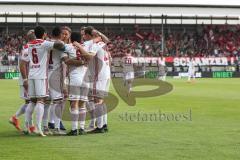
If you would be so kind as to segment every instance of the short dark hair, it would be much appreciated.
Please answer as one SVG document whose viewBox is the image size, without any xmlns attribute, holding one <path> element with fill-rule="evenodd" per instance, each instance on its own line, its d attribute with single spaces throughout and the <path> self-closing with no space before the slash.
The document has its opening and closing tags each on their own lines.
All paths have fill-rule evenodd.
<svg viewBox="0 0 240 160">
<path fill-rule="evenodd" d="M 81 30 L 85 30 L 86 28 L 86 26 L 83 26 L 79 29 Z"/>
<path fill-rule="evenodd" d="M 81 41 L 81 34 L 78 32 L 72 32 L 71 35 L 70 40 L 71 38 L 71 42 L 74 42 L 75 41 L 80 43 Z"/>
<path fill-rule="evenodd" d="M 45 28 L 41 26 L 37 26 L 36 28 L 35 26 L 34 32 L 36 36 L 37 39 L 41 39 L 43 36 L 45 32 Z"/>
<path fill-rule="evenodd" d="M 54 27 L 52 31 L 52 36 L 55 37 L 59 37 L 61 34 L 61 28 L 57 26 L 58 27 Z"/>
<path fill-rule="evenodd" d="M 31 41 L 36 39 L 36 37 L 33 29 L 29 30 L 27 33 L 27 37 L 28 41 Z"/>
<path fill-rule="evenodd" d="M 92 32 L 94 29 L 95 28 L 91 26 L 87 26 L 84 30 L 85 35 L 86 34 L 90 34 L 89 35 L 93 36 L 92 33 Z"/>
</svg>

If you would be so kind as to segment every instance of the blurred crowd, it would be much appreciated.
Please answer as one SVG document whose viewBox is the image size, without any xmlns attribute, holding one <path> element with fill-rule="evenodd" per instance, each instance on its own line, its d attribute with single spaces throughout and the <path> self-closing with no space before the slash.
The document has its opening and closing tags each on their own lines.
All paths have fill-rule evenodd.
<svg viewBox="0 0 240 160">
<path fill-rule="evenodd" d="M 142 31 L 137 27 L 134 33 L 130 34 L 118 34 L 112 33 L 112 36 L 110 36 L 112 40 L 109 46 L 111 52 L 113 56 L 121 56 L 132 49 L 134 56 L 144 56 L 142 57 L 151 56 L 161 56 L 159 55 L 168 56 L 178 56 L 178 57 L 191 55 L 201 57 L 211 57 L 234 56 L 240 56 L 240 25 L 229 26 L 231 25 L 202 25 L 196 27 L 195 31 L 186 31 L 184 28 L 180 31 L 172 31 L 169 29 L 164 32 L 164 36 L 163 38 L 161 32 L 150 32 Z M 164 41 L 161 40 L 164 39 Z"/>
<path fill-rule="evenodd" d="M 24 44 L 26 44 L 26 37 L 24 35 L 18 34 L 12 34 L 4 35 L 6 34 L 1 35 L 0 33 L 0 60 L 1 64 L 0 65 L 17 65 L 18 59 L 18 57 L 21 51 L 23 43 Z"/>
<path fill-rule="evenodd" d="M 114 32 L 110 30 L 104 32 L 109 38 L 111 42 L 107 45 L 113 57 L 122 57 L 125 53 L 130 52 L 135 56 L 138 57 L 167 56 L 189 56 L 189 55 L 201 57 L 210 57 L 233 56 L 240 56 L 240 25 L 200 25 L 196 26 L 194 30 L 188 30 L 184 29 L 184 27 L 180 30 L 175 31 L 170 28 L 164 28 L 164 38 L 160 30 L 156 31 L 147 31 L 142 29 L 136 24 L 131 32 Z M 26 43 L 26 37 L 22 34 L 18 34 L 14 33 L 16 34 L 0 35 L 0 65 L 16 65 L 18 57 L 22 47 L 22 45 Z"/>
</svg>

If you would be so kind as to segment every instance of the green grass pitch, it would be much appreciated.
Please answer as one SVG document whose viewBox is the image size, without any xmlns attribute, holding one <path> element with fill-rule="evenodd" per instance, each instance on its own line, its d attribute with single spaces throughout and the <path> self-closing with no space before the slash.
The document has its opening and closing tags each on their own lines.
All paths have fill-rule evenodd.
<svg viewBox="0 0 240 160">
<path fill-rule="evenodd" d="M 52 136 L 44 137 L 20 135 L 8 122 L 9 117 L 13 114 L 23 102 L 19 97 L 18 84 L 16 80 L 0 80 L 0 160 L 78 160 L 163 160 L 196 160 L 240 160 L 240 79 L 198 79 L 195 84 L 186 83 L 186 80 L 180 79 L 169 79 L 169 81 L 174 87 L 172 91 L 167 94 L 158 97 L 138 98 L 136 106 L 130 107 L 119 98 L 119 105 L 110 113 L 108 118 L 110 131 L 106 134 L 100 134 L 72 137 L 60 137 Z M 169 115 L 190 114 L 191 109 L 191 117 L 186 117 L 179 120 L 161 120 L 157 119 L 153 120 L 148 117 L 148 121 L 143 117 L 160 112 Z M 148 90 L 148 86 L 136 87 L 136 90 Z M 70 122 L 64 122 L 67 128 L 70 128 Z M 117 96 L 112 86 L 110 91 Z M 142 117 L 136 117 L 139 112 Z M 129 117 L 124 117 L 127 113 Z M 20 121 L 23 122 L 23 116 Z M 155 88 L 151 85 L 150 88 Z"/>
</svg>

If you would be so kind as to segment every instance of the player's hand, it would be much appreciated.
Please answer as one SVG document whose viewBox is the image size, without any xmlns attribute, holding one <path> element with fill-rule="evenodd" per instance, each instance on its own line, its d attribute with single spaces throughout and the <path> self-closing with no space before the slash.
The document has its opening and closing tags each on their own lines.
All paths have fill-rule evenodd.
<svg viewBox="0 0 240 160">
<path fill-rule="evenodd" d="M 78 42 L 74 41 L 73 43 L 73 47 L 74 46 L 78 48 L 81 48 L 82 47 Z"/>
</svg>

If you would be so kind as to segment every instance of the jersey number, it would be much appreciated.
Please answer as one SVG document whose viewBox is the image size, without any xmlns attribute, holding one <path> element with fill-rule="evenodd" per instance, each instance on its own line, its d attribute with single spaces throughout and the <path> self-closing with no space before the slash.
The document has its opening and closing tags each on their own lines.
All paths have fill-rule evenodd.
<svg viewBox="0 0 240 160">
<path fill-rule="evenodd" d="M 33 48 L 32 51 L 32 59 L 34 64 L 37 64 L 39 62 L 36 48 Z"/>
<path fill-rule="evenodd" d="M 125 59 L 125 64 L 132 64 L 132 60 L 128 58 Z"/>
</svg>

